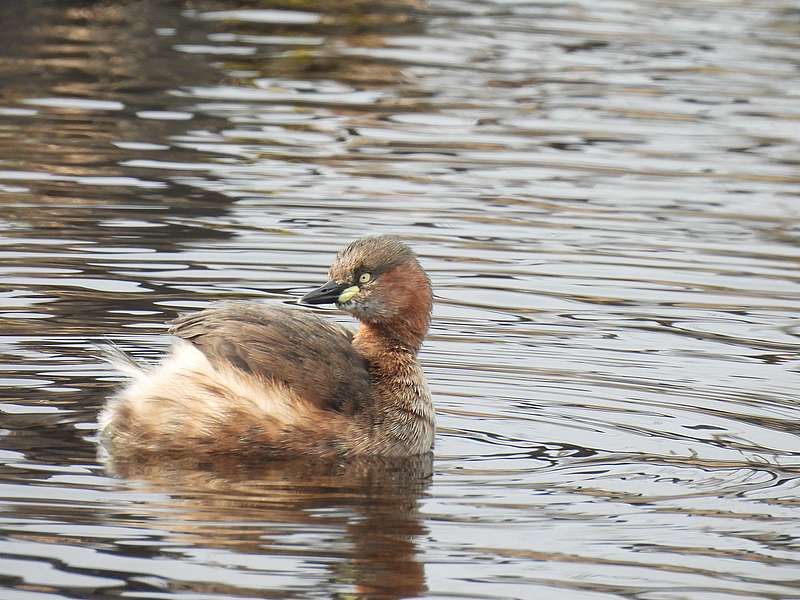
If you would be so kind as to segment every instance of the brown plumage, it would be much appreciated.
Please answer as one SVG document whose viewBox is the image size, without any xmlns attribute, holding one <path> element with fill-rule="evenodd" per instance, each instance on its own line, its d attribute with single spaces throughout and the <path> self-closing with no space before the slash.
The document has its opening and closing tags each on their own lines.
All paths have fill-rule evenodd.
<svg viewBox="0 0 800 600">
<path fill-rule="evenodd" d="M 102 438 L 112 454 L 225 453 L 263 457 L 413 456 L 432 450 L 434 417 L 429 390 L 416 356 L 428 329 L 432 304 L 431 284 L 412 251 L 393 236 L 360 238 L 339 252 L 329 272 L 331 281 L 302 298 L 308 304 L 335 303 L 362 321 L 357 334 L 302 310 L 244 302 L 225 303 L 175 319 L 169 331 L 178 338 L 169 355 L 158 365 L 146 370 L 120 356 L 111 361 L 132 376 L 133 381 L 110 400 L 101 417 Z"/>
</svg>

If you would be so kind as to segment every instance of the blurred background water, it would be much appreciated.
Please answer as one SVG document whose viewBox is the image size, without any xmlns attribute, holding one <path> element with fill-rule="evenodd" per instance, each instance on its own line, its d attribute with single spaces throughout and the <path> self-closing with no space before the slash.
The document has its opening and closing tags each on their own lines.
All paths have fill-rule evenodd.
<svg viewBox="0 0 800 600">
<path fill-rule="evenodd" d="M 283 0 L 132 0 L 126 1 L 30 0 L 0 3 L 0 597 L 9 600 L 84 598 L 442 598 L 631 599 L 800 598 L 800 372 L 800 8 L 790 0 L 540 0 Z M 164 323 L 178 312 L 232 297 L 287 304 L 323 280 L 334 249 L 362 234 L 397 233 L 414 246 L 432 277 L 437 301 L 433 331 L 422 353 L 440 419 L 435 462 L 402 472 L 301 472 L 277 464 L 250 471 L 232 463 L 199 472 L 172 466 L 120 479 L 107 471 L 93 441 L 97 412 L 119 378 L 94 356 L 94 344 L 111 339 L 143 361 L 156 359 L 168 345 Z"/>
</svg>

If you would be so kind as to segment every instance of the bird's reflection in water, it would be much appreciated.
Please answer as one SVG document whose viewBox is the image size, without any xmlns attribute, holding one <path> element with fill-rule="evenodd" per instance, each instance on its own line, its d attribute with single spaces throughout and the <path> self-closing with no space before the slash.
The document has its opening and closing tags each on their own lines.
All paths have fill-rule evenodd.
<svg viewBox="0 0 800 600">
<path fill-rule="evenodd" d="M 432 478 L 432 454 L 402 459 L 365 459 L 345 462 L 315 462 L 304 459 L 257 464 L 245 463 L 234 457 L 219 457 L 211 461 L 192 458 L 148 460 L 144 461 L 105 457 L 107 470 L 115 476 L 141 481 L 146 490 L 169 495 L 166 506 L 153 507 L 159 518 L 146 520 L 149 525 L 167 532 L 167 542 L 222 549 L 249 555 L 264 555 L 264 569 L 269 569 L 271 555 L 303 556 L 317 567 L 323 562 L 331 571 L 324 581 L 331 586 L 330 593 L 348 592 L 367 598 L 403 598 L 417 596 L 427 591 L 423 565 L 418 557 L 417 540 L 427 532 L 418 511 L 418 502 Z M 321 548 L 308 545 L 308 533 L 321 535 Z M 299 545 L 290 536 L 301 531 L 305 540 Z"/>
</svg>

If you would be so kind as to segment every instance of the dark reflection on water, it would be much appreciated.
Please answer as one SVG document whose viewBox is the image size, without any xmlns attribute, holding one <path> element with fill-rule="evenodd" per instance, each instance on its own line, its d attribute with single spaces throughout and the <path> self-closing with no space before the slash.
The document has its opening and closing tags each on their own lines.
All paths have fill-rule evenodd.
<svg viewBox="0 0 800 600">
<path fill-rule="evenodd" d="M 286 554 L 302 560 L 297 571 L 326 581 L 325 589 L 331 592 L 348 592 L 388 598 L 418 596 L 426 591 L 424 572 L 415 540 L 427 533 L 418 510 L 418 499 L 430 481 L 433 458 L 429 455 L 401 461 L 366 461 L 344 464 L 310 464 L 303 460 L 261 465 L 246 465 L 231 459 L 222 459 L 209 464 L 173 462 L 115 464 L 110 468 L 116 475 L 145 481 L 143 490 L 170 494 L 168 525 L 170 541 L 194 548 L 214 549 L 250 557 L 242 567 L 273 569 L 270 556 Z M 259 586 L 232 586 L 225 590 L 226 594 L 262 597 L 268 591 Z M 306 547 L 302 537 L 318 532 L 322 533 L 321 547 Z M 158 531 L 165 527 L 162 521 L 145 525 Z M 279 598 L 287 589 L 279 586 L 272 593 Z M 181 591 L 194 588 L 195 582 L 181 584 Z"/>
<path fill-rule="evenodd" d="M 304 1 L 134 0 L 0 3 L 0 391 L 0 583 L 3 599 L 112 598 L 426 597 L 599 599 L 798 598 L 797 491 L 800 482 L 798 200 L 800 15 L 793 3 L 734 0 L 639 2 Z M 179 312 L 233 297 L 288 304 L 320 280 L 336 247 L 360 234 L 399 233 L 414 245 L 432 276 L 437 296 L 434 328 L 422 354 L 440 416 L 435 462 L 407 465 L 105 464 L 95 453 L 96 414 L 118 377 L 96 358 L 95 344 L 109 338 L 142 360 L 155 360 L 165 349 L 164 322 Z"/>
</svg>

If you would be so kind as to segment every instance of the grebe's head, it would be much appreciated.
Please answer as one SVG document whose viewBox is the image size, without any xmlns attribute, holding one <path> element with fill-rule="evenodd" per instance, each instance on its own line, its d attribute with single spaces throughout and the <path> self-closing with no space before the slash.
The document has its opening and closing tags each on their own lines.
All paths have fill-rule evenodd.
<svg viewBox="0 0 800 600">
<path fill-rule="evenodd" d="M 338 253 L 329 271 L 330 281 L 303 297 L 300 301 L 307 304 L 336 303 L 338 307 L 352 314 L 364 323 L 398 327 L 414 325 L 417 330 L 424 325 L 423 337 L 428 326 L 432 304 L 432 293 L 429 280 L 412 250 L 395 236 L 375 236 L 361 238 L 351 243 Z"/>
</svg>

